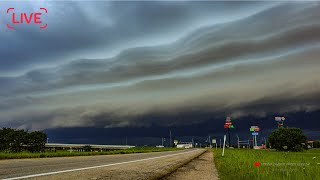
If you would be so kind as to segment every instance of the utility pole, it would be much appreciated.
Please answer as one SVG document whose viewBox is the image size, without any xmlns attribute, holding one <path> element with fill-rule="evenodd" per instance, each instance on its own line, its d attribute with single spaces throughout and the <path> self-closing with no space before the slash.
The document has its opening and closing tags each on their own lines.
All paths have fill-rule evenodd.
<svg viewBox="0 0 320 180">
<path fill-rule="evenodd" d="M 127 135 L 126 137 L 126 147 L 127 145 Z"/>
<path fill-rule="evenodd" d="M 192 144 L 194 147 L 194 135 L 192 138 Z"/>
<path fill-rule="evenodd" d="M 162 138 L 162 147 L 163 145 L 163 136 Z"/>
<path fill-rule="evenodd" d="M 171 129 L 170 131 L 170 147 L 172 147 L 172 143 L 171 134 Z"/>
</svg>

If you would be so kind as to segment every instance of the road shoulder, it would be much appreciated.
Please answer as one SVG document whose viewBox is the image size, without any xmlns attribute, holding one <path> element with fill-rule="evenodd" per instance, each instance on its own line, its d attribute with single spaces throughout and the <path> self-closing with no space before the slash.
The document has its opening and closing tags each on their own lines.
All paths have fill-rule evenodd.
<svg viewBox="0 0 320 180">
<path fill-rule="evenodd" d="M 218 179 L 218 175 L 217 170 L 215 167 L 213 159 L 213 152 L 208 150 L 203 154 L 197 158 L 196 158 L 187 164 L 179 168 L 174 172 L 167 176 L 162 179 L 165 180 L 182 180 L 180 179 L 187 180 L 196 180 L 194 179 L 201 180 L 216 180 Z"/>
</svg>

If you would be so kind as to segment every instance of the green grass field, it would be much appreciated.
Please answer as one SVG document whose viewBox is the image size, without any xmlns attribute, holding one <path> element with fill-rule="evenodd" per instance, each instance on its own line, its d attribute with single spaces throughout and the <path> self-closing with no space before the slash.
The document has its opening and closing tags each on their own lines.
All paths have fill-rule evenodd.
<svg viewBox="0 0 320 180">
<path fill-rule="evenodd" d="M 320 180 L 320 149 L 315 149 L 309 150 L 302 152 L 279 152 L 272 150 L 263 150 L 241 149 L 226 149 L 224 158 L 222 155 L 222 149 L 214 150 L 215 157 L 214 161 L 219 174 L 220 180 L 232 180 L 236 179 L 251 180 L 263 179 L 264 180 L 275 180 L 279 179 L 284 180 L 288 179 L 293 180 Z M 259 163 L 255 162 L 261 162 L 259 167 Z"/>
<path fill-rule="evenodd" d="M 28 152 L 12 153 L 8 153 L 0 152 L 0 160 L 3 159 L 14 159 L 33 158 L 41 158 L 58 157 L 77 156 L 81 156 L 102 155 L 120 154 L 141 153 L 156 152 L 165 151 L 169 151 L 180 150 L 182 149 L 174 148 L 166 148 L 146 147 L 136 147 L 132 148 L 123 150 L 114 150 L 99 152 L 74 152 L 62 151 L 62 150 L 55 152 L 32 153 Z"/>
</svg>

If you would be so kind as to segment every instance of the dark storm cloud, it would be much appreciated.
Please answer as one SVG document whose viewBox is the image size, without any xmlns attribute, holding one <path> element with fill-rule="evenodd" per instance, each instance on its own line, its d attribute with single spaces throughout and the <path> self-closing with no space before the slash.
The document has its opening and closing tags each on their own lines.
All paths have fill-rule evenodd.
<svg viewBox="0 0 320 180">
<path fill-rule="evenodd" d="M 249 115 L 261 117 L 271 113 L 281 113 L 301 111 L 313 111 L 319 109 L 319 75 L 320 5 L 316 2 L 278 3 L 208 2 L 100 2 L 94 3 L 82 2 L 78 3 L 69 2 L 60 4 L 52 3 L 45 4 L 52 9 L 61 8 L 65 11 L 55 11 L 62 18 L 58 20 L 49 17 L 50 27 L 47 32 L 27 31 L 17 31 L 17 39 L 7 46 L 21 49 L 21 53 L 14 53 L 10 48 L 0 50 L 2 74 L 0 83 L 4 88 L 0 89 L 1 125 L 11 125 L 17 127 L 37 129 L 57 127 L 116 127 L 133 126 L 138 127 L 158 125 L 178 126 L 204 122 L 211 116 L 222 117 L 229 115 L 238 118 Z M 40 49 L 38 54 L 30 53 L 29 49 Z M 12 38 L 11 33 L 4 38 Z M 10 58 L 6 54 L 13 54 Z"/>
<path fill-rule="evenodd" d="M 246 8 L 249 13 L 256 10 L 250 10 L 251 4 L 247 7 L 243 5 L 238 10 L 234 7 L 229 8 L 230 15 L 226 15 L 218 8 L 224 5 L 212 3 L 211 8 L 207 7 L 207 3 L 166 2 L 62 2 L 26 2 L 22 5 L 17 2 L 6 2 L 2 4 L 3 10 L 7 7 L 16 7 L 16 11 L 30 12 L 34 9 L 41 7 L 45 7 L 49 10 L 49 14 L 45 16 L 43 21 L 47 22 L 50 28 L 43 32 L 35 29 L 21 28 L 14 33 L 10 32 L 1 34 L 2 43 L 0 53 L 2 56 L 0 70 L 6 73 L 12 74 L 12 71 L 17 73 L 36 66 L 54 65 L 58 62 L 61 63 L 69 60 L 87 57 L 103 57 L 113 55 L 121 50 L 132 47 L 156 44 L 173 41 L 174 37 L 191 29 L 198 23 L 212 23 L 218 19 L 224 22 L 223 16 L 233 18 L 238 15 L 247 14 L 240 11 Z M 10 19 L 10 17 L 6 14 L 1 17 L 7 23 Z M 257 8 L 262 9 L 271 5 L 258 4 Z"/>
<path fill-rule="evenodd" d="M 314 45 L 320 40 L 320 25 L 305 25 L 304 27 L 289 29 L 287 31 L 279 33 L 274 33 L 266 39 L 257 41 L 255 37 L 250 39 L 239 41 L 232 41 L 208 48 L 198 52 L 189 53 L 194 49 L 188 49 L 184 51 L 184 55 L 176 57 L 171 57 L 170 62 L 160 60 L 159 56 L 165 59 L 169 59 L 168 54 L 174 54 L 168 50 L 160 50 L 165 47 L 156 46 L 154 51 L 144 48 L 134 49 L 115 57 L 112 61 L 115 63 L 107 63 L 102 60 L 78 60 L 64 66 L 57 70 L 48 69 L 40 70 L 34 70 L 27 73 L 24 76 L 16 78 L 17 82 L 26 80 L 30 81 L 29 85 L 22 89 L 23 93 L 30 88 L 29 91 L 45 90 L 54 92 L 55 88 L 60 88 L 77 85 L 87 85 L 101 83 L 110 83 L 127 80 L 175 72 L 222 63 L 238 63 L 233 59 L 236 57 L 240 60 L 245 58 L 252 59 L 256 59 L 262 54 L 267 57 L 273 55 L 279 55 L 296 48 Z M 202 47 L 205 46 L 203 42 L 209 39 L 213 36 L 207 35 L 192 42 Z M 8 80 L 4 79 L 5 82 L 11 82 Z M 161 55 L 161 52 L 167 55 Z M 181 43 L 176 43 L 177 46 Z M 51 83 L 51 80 L 56 81 Z"/>
</svg>

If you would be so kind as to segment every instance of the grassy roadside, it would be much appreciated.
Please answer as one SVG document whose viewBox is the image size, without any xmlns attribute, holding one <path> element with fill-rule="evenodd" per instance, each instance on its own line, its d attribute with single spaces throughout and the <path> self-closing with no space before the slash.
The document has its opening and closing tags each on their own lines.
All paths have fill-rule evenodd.
<svg viewBox="0 0 320 180">
<path fill-rule="evenodd" d="M 226 149 L 224 158 L 222 155 L 222 149 L 214 150 L 214 162 L 218 171 L 221 180 L 240 179 L 264 179 L 281 180 L 285 179 L 296 180 L 320 180 L 320 150 L 315 149 L 302 152 L 279 152 L 271 150 L 259 150 L 237 149 Z"/>
<path fill-rule="evenodd" d="M 136 147 L 132 148 L 123 150 L 114 150 L 99 152 L 74 152 L 62 151 L 52 152 L 32 153 L 28 152 L 12 153 L 8 153 L 0 152 L 0 160 L 7 159 L 15 159 L 34 158 L 42 158 L 59 157 L 78 156 L 82 156 L 103 155 L 121 154 L 140 153 L 156 152 L 167 151 L 171 151 L 180 150 L 182 149 L 174 148 L 166 148 L 146 147 Z"/>
</svg>

